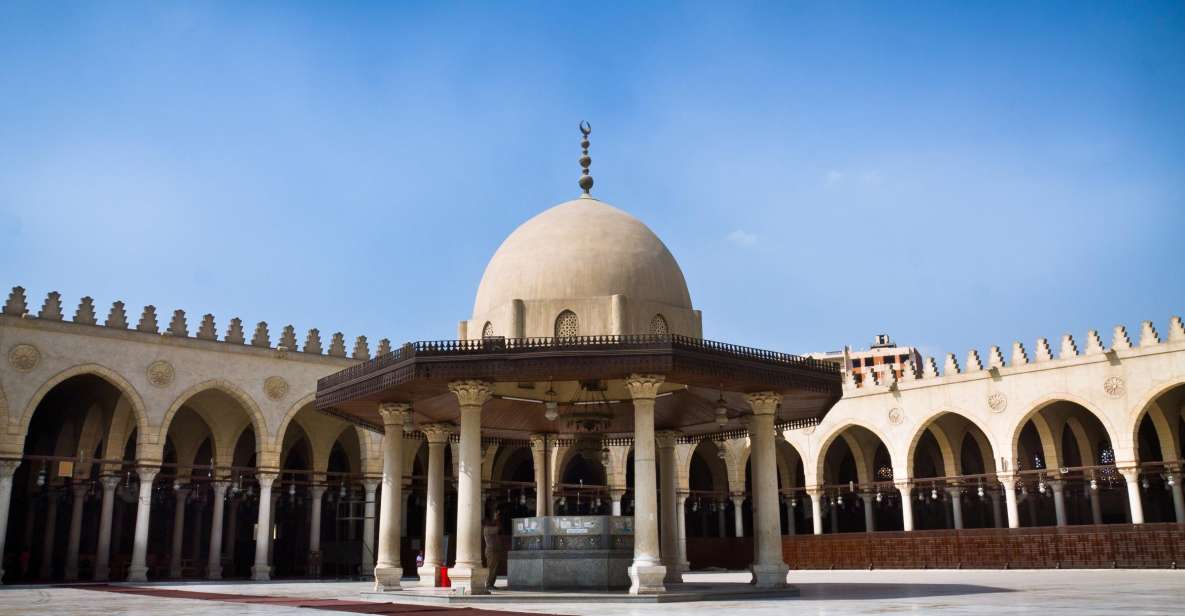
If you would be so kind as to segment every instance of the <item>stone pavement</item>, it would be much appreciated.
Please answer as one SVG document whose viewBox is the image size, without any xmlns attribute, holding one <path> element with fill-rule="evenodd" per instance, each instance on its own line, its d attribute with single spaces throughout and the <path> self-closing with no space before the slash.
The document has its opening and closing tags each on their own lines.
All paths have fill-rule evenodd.
<svg viewBox="0 0 1185 616">
<path fill-rule="evenodd" d="M 886 571 L 825 571 L 791 572 L 790 580 L 800 588 L 801 596 L 793 599 L 730 601 L 654 605 L 533 603 L 480 606 L 483 610 L 596 616 L 617 615 L 668 614 L 672 616 L 712 616 L 744 610 L 747 616 L 783 616 L 787 614 L 879 614 L 905 612 L 943 614 L 1039 614 L 1043 616 L 1093 614 L 1121 615 L 1185 613 L 1185 571 L 1161 570 L 1027 570 L 993 571 L 976 570 Z M 279 615 L 319 616 L 340 612 L 282 605 L 147 596 L 60 587 L 0 587 L 0 615 L 47 614 L 66 616 L 101 614 L 132 614 L 148 616 Z M 320 599 L 341 599 L 352 604 L 371 584 L 354 582 L 297 582 L 243 583 L 146 584 L 152 590 L 172 589 L 204 593 Z M 743 582 L 749 575 L 742 573 L 690 574 L 688 582 Z"/>
</svg>

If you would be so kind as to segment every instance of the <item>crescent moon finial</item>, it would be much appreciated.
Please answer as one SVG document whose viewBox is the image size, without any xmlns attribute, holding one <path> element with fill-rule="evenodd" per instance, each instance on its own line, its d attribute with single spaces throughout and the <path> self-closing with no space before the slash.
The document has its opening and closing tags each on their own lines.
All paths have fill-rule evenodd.
<svg viewBox="0 0 1185 616">
<path fill-rule="evenodd" d="M 594 182 L 589 170 L 592 161 L 589 155 L 589 147 L 590 143 L 588 137 L 591 132 L 591 123 L 582 120 L 579 124 L 579 128 L 582 134 L 581 149 L 582 147 L 582 155 L 579 161 L 582 168 L 582 174 L 578 183 L 583 192 L 582 196 L 590 197 L 590 191 Z"/>
</svg>

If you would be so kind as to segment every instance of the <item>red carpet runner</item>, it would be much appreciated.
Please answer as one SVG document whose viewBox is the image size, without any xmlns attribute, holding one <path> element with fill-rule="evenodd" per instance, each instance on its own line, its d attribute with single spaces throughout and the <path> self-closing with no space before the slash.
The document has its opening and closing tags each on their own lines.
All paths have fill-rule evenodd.
<svg viewBox="0 0 1185 616">
<path fill-rule="evenodd" d="M 150 597 L 217 601 L 231 603 L 268 605 L 305 608 L 363 614 L 398 614 L 404 616 L 541 616 L 537 614 L 465 607 L 457 608 L 410 604 L 385 603 L 331 599 L 317 599 L 188 591 L 147 587 L 123 586 L 100 584 L 60 586 L 75 589 L 108 592 Z"/>
</svg>

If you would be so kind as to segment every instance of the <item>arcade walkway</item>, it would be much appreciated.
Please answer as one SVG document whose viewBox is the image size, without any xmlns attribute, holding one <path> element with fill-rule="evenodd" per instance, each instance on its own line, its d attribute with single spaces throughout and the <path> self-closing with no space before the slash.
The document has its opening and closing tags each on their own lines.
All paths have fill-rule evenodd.
<svg viewBox="0 0 1185 616">
<path fill-rule="evenodd" d="M 1185 571 L 1164 570 L 986 571 L 933 570 L 929 571 L 825 571 L 792 572 L 789 579 L 802 591 L 800 598 L 774 601 L 716 602 L 693 604 L 638 605 L 574 604 L 502 604 L 481 609 L 488 614 L 494 611 L 602 616 L 606 613 L 695 616 L 733 612 L 742 606 L 748 616 L 768 616 L 793 614 L 877 614 L 902 612 L 944 614 L 1093 614 L 1178 614 L 1185 599 Z M 0 588 L 0 616 L 47 612 L 67 616 L 101 613 L 132 613 L 146 616 L 267 615 L 313 616 L 343 612 L 287 606 L 181 599 L 169 599 L 45 586 Z M 370 583 L 266 583 L 153 585 L 146 588 L 256 596 L 300 597 L 354 601 Z M 749 575 L 737 573 L 699 573 L 689 575 L 690 582 L 741 582 Z M 437 614 L 456 608 L 418 606 Z M 474 613 L 463 609 L 456 616 Z"/>
</svg>

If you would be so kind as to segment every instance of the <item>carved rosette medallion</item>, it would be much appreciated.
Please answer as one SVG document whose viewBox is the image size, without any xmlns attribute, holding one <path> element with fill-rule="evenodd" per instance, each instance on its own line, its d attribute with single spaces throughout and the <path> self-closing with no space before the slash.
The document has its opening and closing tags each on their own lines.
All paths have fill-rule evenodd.
<svg viewBox="0 0 1185 616">
<path fill-rule="evenodd" d="M 1006 395 L 999 391 L 990 393 L 987 397 L 987 404 L 993 413 L 1002 413 L 1007 407 L 1008 401 Z"/>
<path fill-rule="evenodd" d="M 146 373 L 148 380 L 152 385 L 163 388 L 168 386 L 173 382 L 175 375 L 175 371 L 173 367 L 169 362 L 162 360 L 153 361 L 147 368 Z"/>
<path fill-rule="evenodd" d="M 1113 398 L 1119 398 L 1126 394 L 1126 384 L 1123 378 L 1117 376 L 1113 376 L 1106 379 L 1103 384 L 1103 389 L 1106 395 Z"/>
<path fill-rule="evenodd" d="M 21 343 L 16 345 L 11 348 L 8 356 L 9 364 L 18 371 L 27 372 L 33 369 L 39 364 L 41 357 L 40 351 L 34 345 Z"/>
<path fill-rule="evenodd" d="M 900 425 L 904 420 L 904 413 L 902 409 L 898 407 L 894 407 L 888 411 L 888 418 L 889 422 L 893 425 Z"/>
<path fill-rule="evenodd" d="M 263 383 L 263 389 L 268 398 L 278 401 L 285 397 L 289 390 L 289 385 L 285 379 L 279 376 L 270 376 L 265 379 Z"/>
</svg>

